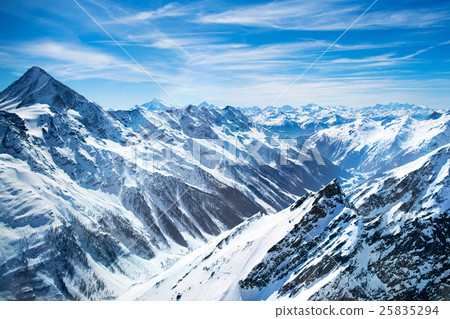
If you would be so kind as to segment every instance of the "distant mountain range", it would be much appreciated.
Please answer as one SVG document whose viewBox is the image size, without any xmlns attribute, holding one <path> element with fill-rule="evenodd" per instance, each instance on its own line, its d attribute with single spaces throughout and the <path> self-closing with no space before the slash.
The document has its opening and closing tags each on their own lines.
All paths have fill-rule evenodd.
<svg viewBox="0 0 450 319">
<path fill-rule="evenodd" d="M 240 108 L 229 106 L 222 109 L 208 103 L 176 107 L 156 99 L 128 110 L 106 110 L 63 84 L 38 67 L 33 67 L 0 94 L 0 300 L 102 300 L 109 299 L 190 300 L 257 300 L 294 298 L 305 300 L 450 300 L 449 276 L 450 214 L 450 112 L 405 104 L 378 105 L 361 109 L 322 107 L 313 104 L 301 107 Z"/>
<path fill-rule="evenodd" d="M 405 116 L 409 116 L 418 120 L 422 120 L 431 117 L 439 117 L 445 110 L 437 110 L 426 107 L 407 104 L 391 103 L 387 105 L 376 105 L 372 107 L 368 107 L 356 109 L 343 106 L 335 107 L 325 107 L 313 104 L 297 107 L 286 105 L 282 107 L 276 107 L 270 106 L 262 109 L 257 107 L 245 108 L 241 108 L 242 112 L 248 116 L 253 121 L 262 125 L 266 128 L 273 132 L 285 134 L 293 138 L 309 136 L 321 130 L 363 119 L 370 119 L 378 121 L 391 121 Z"/>
</svg>

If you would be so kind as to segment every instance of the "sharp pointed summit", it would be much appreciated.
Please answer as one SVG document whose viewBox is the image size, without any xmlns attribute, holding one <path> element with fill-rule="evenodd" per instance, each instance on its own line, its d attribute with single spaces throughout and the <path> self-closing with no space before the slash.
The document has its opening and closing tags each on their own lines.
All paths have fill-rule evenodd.
<svg viewBox="0 0 450 319">
<path fill-rule="evenodd" d="M 52 78 L 52 76 L 48 74 L 45 70 L 37 66 L 33 66 L 27 70 L 19 80 L 22 79 L 36 79 L 44 77 L 45 78 L 48 80 L 48 79 Z"/>
<path fill-rule="evenodd" d="M 208 107 L 211 105 L 205 101 L 204 101 L 197 106 L 197 107 L 201 108 L 204 107 Z"/>
<path fill-rule="evenodd" d="M 174 107 L 156 98 L 153 99 L 153 100 L 147 103 L 141 105 L 141 107 L 143 107 L 151 111 L 163 111 L 174 108 Z"/>
<path fill-rule="evenodd" d="M 213 109 L 218 107 L 213 104 L 209 104 L 208 102 L 204 101 L 201 103 L 196 107 L 203 108 L 203 107 L 206 108 Z"/>
<path fill-rule="evenodd" d="M 95 103 L 90 101 L 75 91 L 54 78 L 41 68 L 34 66 L 27 71 L 21 77 L 2 92 L 0 94 L 0 109 L 4 111 L 12 111 L 30 107 L 37 108 L 33 105 L 41 104 L 53 114 L 67 114 L 67 110 L 75 110 L 81 117 L 80 119 L 89 131 L 99 136 L 115 139 L 120 135 L 120 130 L 118 126 L 114 124 L 108 113 L 102 107 Z"/>
<path fill-rule="evenodd" d="M 64 109 L 74 108 L 83 103 L 90 103 L 87 99 L 54 78 L 41 68 L 34 66 L 26 72 L 21 77 L 2 92 L 0 94 L 0 107 L 3 108 L 7 107 L 18 108 L 38 103 L 47 104 L 57 111 Z"/>
</svg>

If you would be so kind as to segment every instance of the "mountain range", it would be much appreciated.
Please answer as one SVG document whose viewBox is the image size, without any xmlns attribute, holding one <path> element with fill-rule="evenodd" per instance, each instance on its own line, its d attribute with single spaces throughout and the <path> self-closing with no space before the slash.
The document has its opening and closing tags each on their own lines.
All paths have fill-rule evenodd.
<svg viewBox="0 0 450 319">
<path fill-rule="evenodd" d="M 449 300 L 450 204 L 450 161 L 449 128 L 450 112 L 411 105 L 394 104 L 358 109 L 324 107 L 313 105 L 297 108 L 291 106 L 259 108 L 218 107 L 207 103 L 177 107 L 157 100 L 126 110 L 107 110 L 74 91 L 38 67 L 33 67 L 0 94 L 0 300 L 103 300 L 107 299 L 184 300 L 259 300 L 292 298 L 318 300 Z"/>
<path fill-rule="evenodd" d="M 285 300 L 293 298 L 301 300 L 448 300 L 450 295 L 450 262 L 448 258 L 450 229 L 449 216 L 450 207 L 449 144 L 401 168 L 387 172 L 382 177 L 364 184 L 349 196 L 344 193 L 336 179 L 319 191 L 305 194 L 290 207 L 271 215 L 259 213 L 182 259 L 170 269 L 155 277 L 131 287 L 121 298 L 125 300 Z"/>
</svg>

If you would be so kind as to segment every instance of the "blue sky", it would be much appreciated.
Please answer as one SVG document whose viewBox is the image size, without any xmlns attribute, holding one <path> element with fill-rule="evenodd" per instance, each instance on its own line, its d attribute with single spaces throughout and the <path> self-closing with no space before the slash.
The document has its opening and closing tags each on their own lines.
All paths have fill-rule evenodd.
<svg viewBox="0 0 450 319">
<path fill-rule="evenodd" d="M 172 104 L 198 104 L 204 100 L 217 105 L 260 106 L 288 104 L 298 106 L 313 102 L 322 105 L 343 105 L 359 107 L 392 101 L 446 108 L 450 107 L 450 1 L 379 0 L 285 95 L 276 100 L 310 64 L 338 38 L 355 19 L 371 5 L 373 1 L 338 0 L 224 1 L 151 1 L 77 0 L 167 92 L 162 90 L 110 37 L 83 12 L 74 0 L 49 1 L 45 0 L 3 0 L 0 9 L 0 90 L 4 89 L 30 67 L 37 64 L 55 77 L 87 97 L 106 107 L 125 108 L 144 103 L 156 97 Z"/>
</svg>

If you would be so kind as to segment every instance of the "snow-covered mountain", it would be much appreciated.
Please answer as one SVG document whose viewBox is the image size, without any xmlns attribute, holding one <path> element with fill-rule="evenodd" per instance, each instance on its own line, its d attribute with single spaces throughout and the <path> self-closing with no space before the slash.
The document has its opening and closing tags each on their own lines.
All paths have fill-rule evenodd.
<svg viewBox="0 0 450 319">
<path fill-rule="evenodd" d="M 368 118 L 362 118 L 349 123 L 322 130 L 310 137 L 309 142 L 316 145 L 319 150 L 325 157 L 329 158 L 337 165 L 360 174 L 371 175 L 382 172 L 407 163 L 444 145 L 450 141 L 450 111 L 438 116 L 434 115 L 424 119 L 416 119 L 408 115 L 386 120 L 376 120 Z"/>
<path fill-rule="evenodd" d="M 450 159 L 449 128 L 450 112 L 403 104 L 378 105 L 358 110 L 342 107 L 324 107 L 312 104 L 301 107 L 238 108 L 230 106 L 220 109 L 205 102 L 197 106 L 175 107 L 156 99 L 128 110 L 106 110 L 53 78 L 42 69 L 33 67 L 0 94 L 0 299 L 40 300 L 71 299 L 232 300 L 300 299 L 321 300 L 433 300 L 450 299 L 449 270 Z"/>
<path fill-rule="evenodd" d="M 362 108 L 359 112 L 365 117 L 368 118 L 385 120 L 388 119 L 394 119 L 400 117 L 406 116 L 410 116 L 417 119 L 424 119 L 434 112 L 436 111 L 426 106 L 413 105 L 406 103 L 405 104 L 392 102 L 385 105 L 379 104 L 369 107 Z"/>
<path fill-rule="evenodd" d="M 171 268 L 155 277 L 131 287 L 120 299 L 129 300 L 265 300 L 285 299 L 312 300 L 448 300 L 450 295 L 450 261 L 448 257 L 450 244 L 450 143 L 406 165 L 386 173 L 381 177 L 370 180 L 347 198 L 336 180 L 317 192 L 305 194 L 290 207 L 276 214 L 259 213 L 182 259 Z"/>
<path fill-rule="evenodd" d="M 157 274 L 171 266 L 176 260 L 259 211 L 274 212 L 286 207 L 297 197 L 311 190 L 319 189 L 335 177 L 347 176 L 345 172 L 324 158 L 319 164 L 312 155 L 308 157 L 300 147 L 255 124 L 238 109 L 229 106 L 221 110 L 190 105 L 183 108 L 173 108 L 158 100 L 126 111 L 107 111 L 56 80 L 40 68 L 34 67 L 0 94 L 0 250 L 0 299 L 114 299 L 136 281 Z M 301 163 L 293 160 L 302 157 Z"/>
<path fill-rule="evenodd" d="M 147 103 L 142 104 L 140 107 L 145 108 L 151 111 L 164 111 L 175 107 L 173 106 L 168 104 L 158 99 L 154 98 L 153 100 Z M 136 106 L 137 109 L 140 106 Z"/>
<path fill-rule="evenodd" d="M 213 108 L 218 109 L 218 107 L 217 106 L 213 104 L 209 104 L 208 102 L 204 101 L 198 105 L 196 106 L 199 108 L 204 108 L 202 107 L 209 108 Z"/>
<path fill-rule="evenodd" d="M 262 110 L 256 107 L 248 108 L 241 108 L 242 112 L 250 118 L 254 122 L 262 125 L 270 131 L 286 135 L 292 138 L 307 136 L 311 135 L 322 129 L 345 123 L 352 122 L 355 118 L 355 114 L 350 109 L 343 107 L 336 108 L 326 107 L 322 107 L 314 104 L 310 104 L 302 107 L 295 108 L 289 105 L 278 107 L 269 106 Z"/>
<path fill-rule="evenodd" d="M 243 113 L 247 115 L 251 120 L 262 125 L 273 132 L 285 134 L 293 138 L 302 137 L 308 137 L 322 130 L 344 124 L 351 123 L 357 120 L 369 119 L 380 122 L 389 122 L 400 118 L 409 116 L 417 120 L 423 120 L 438 116 L 443 113 L 427 107 L 407 104 L 390 103 L 387 105 L 382 105 L 378 104 L 374 106 L 357 109 L 340 106 L 336 107 L 324 106 L 313 104 L 297 107 L 286 105 L 282 107 L 276 107 L 270 106 L 263 109 L 253 107 L 251 108 L 242 108 Z"/>
</svg>

